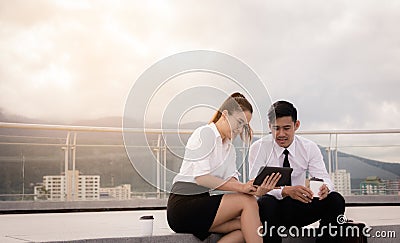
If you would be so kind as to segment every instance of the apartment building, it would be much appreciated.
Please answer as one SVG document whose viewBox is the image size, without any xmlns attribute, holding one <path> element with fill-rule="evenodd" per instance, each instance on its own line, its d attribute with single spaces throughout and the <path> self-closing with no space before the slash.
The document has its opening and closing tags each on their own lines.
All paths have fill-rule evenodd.
<svg viewBox="0 0 400 243">
<path fill-rule="evenodd" d="M 361 193 L 364 195 L 386 195 L 386 183 L 382 181 L 379 177 L 375 176 L 370 176 L 366 178 L 366 180 L 360 183 Z"/>
<path fill-rule="evenodd" d="M 124 200 L 131 199 L 131 185 L 129 184 L 125 184 L 115 187 L 104 188 L 100 188 L 100 195 L 102 198 L 120 200 Z"/>
<path fill-rule="evenodd" d="M 343 169 L 339 169 L 333 173 L 332 172 L 331 177 L 333 184 L 334 182 L 335 190 L 343 195 L 351 195 L 351 178 L 350 173 Z"/>
<path fill-rule="evenodd" d="M 69 170 L 66 174 L 58 175 L 49 175 L 43 177 L 43 185 L 34 187 L 35 198 L 36 200 L 40 198 L 43 199 L 43 195 L 46 195 L 47 200 L 65 201 L 78 200 L 98 200 L 100 197 L 100 175 L 81 175 L 78 170 L 73 171 Z"/>
</svg>

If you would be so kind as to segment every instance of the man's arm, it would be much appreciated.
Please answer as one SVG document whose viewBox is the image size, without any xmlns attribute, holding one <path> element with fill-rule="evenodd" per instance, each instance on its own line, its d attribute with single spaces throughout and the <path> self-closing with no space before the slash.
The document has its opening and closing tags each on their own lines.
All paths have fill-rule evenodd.
<svg viewBox="0 0 400 243">
<path fill-rule="evenodd" d="M 320 150 L 316 144 L 312 144 L 314 145 L 310 147 L 309 158 L 309 167 L 308 165 L 309 175 L 312 177 L 316 177 L 324 180 L 324 182 L 329 190 L 330 191 L 334 191 L 334 186 L 328 173 L 325 166 L 322 155 Z"/>
<path fill-rule="evenodd" d="M 310 147 L 309 156 L 309 165 L 308 167 L 310 176 L 312 177 L 316 177 L 324 180 L 324 185 L 320 188 L 319 195 L 319 199 L 322 200 L 326 198 L 331 191 L 334 191 L 334 184 L 333 184 L 329 175 L 326 169 L 324 161 L 320 150 L 316 144 L 312 144 L 314 145 Z"/>
<path fill-rule="evenodd" d="M 266 165 L 267 157 L 266 148 L 263 147 L 261 139 L 254 143 L 250 146 L 248 158 L 249 166 L 249 179 L 253 179 L 257 176 L 258 172 L 261 167 Z"/>
</svg>

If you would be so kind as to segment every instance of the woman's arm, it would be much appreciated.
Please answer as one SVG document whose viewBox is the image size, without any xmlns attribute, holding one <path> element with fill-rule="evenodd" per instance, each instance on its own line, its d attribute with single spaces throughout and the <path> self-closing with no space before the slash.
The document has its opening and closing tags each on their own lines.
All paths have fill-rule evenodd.
<svg viewBox="0 0 400 243">
<path fill-rule="evenodd" d="M 250 193 L 257 191 L 257 189 L 253 184 L 253 180 L 249 181 L 245 184 L 240 182 L 235 178 L 233 177 L 226 181 L 220 178 L 208 174 L 200 176 L 199 176 L 195 178 L 197 184 L 206 187 L 213 189 L 216 189 L 226 191 L 232 191 L 251 194 Z"/>
</svg>

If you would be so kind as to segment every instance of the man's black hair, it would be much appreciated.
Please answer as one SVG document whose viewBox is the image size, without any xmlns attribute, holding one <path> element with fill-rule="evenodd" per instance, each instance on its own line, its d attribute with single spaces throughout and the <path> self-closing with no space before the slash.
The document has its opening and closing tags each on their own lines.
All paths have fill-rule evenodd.
<svg viewBox="0 0 400 243">
<path fill-rule="evenodd" d="M 278 101 L 271 105 L 271 106 L 268 112 L 268 119 L 270 123 L 275 121 L 278 118 L 288 116 L 292 117 L 292 121 L 295 122 L 297 121 L 297 110 L 293 105 L 293 104 L 287 101 L 280 100 L 282 101 Z"/>
</svg>

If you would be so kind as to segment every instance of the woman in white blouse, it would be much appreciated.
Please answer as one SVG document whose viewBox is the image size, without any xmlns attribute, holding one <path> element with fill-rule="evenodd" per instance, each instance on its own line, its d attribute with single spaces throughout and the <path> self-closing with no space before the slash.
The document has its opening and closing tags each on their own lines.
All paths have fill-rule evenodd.
<svg viewBox="0 0 400 243">
<path fill-rule="evenodd" d="M 251 139 L 251 130 L 248 123 L 251 119 L 253 110 L 251 105 L 241 93 L 235 93 L 226 99 L 214 116 L 210 123 L 195 130 L 188 141 L 185 150 L 185 154 L 179 174 L 174 178 L 174 182 L 167 206 L 167 217 L 169 225 L 177 233 L 191 233 L 202 240 L 206 239 L 212 232 L 225 234 L 219 242 L 262 242 L 262 238 L 257 234 L 261 225 L 258 207 L 255 195 L 262 195 L 273 189 L 280 176 L 279 174 L 266 178 L 260 187 L 254 186 L 252 181 L 242 183 L 238 181 L 238 173 L 236 169 L 236 155 L 232 140 L 238 135 L 249 143 Z M 238 192 L 216 195 L 210 195 L 209 190 L 217 190 Z"/>
</svg>

